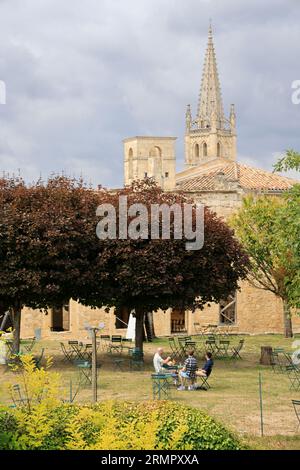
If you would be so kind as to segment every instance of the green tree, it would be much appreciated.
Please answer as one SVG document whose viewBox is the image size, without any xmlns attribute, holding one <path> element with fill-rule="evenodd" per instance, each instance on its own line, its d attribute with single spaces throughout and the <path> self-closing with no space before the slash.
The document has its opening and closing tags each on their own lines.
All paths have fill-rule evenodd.
<svg viewBox="0 0 300 470">
<path fill-rule="evenodd" d="M 244 199 L 242 209 L 231 218 L 231 223 L 234 228 L 239 239 L 249 254 L 251 265 L 248 278 L 254 286 L 271 292 L 282 299 L 283 303 L 284 333 L 287 338 L 293 336 L 291 313 L 291 306 L 295 305 L 290 286 L 294 285 L 299 274 L 299 268 L 295 254 L 295 248 L 293 244 L 299 245 L 299 235 L 295 237 L 297 230 L 292 225 L 290 220 L 293 211 L 298 212 L 299 217 L 299 207 L 291 206 L 287 198 L 266 196 L 256 197 L 251 196 Z"/>
<path fill-rule="evenodd" d="M 295 170 L 300 171 L 300 154 L 297 152 L 293 150 L 287 150 L 285 155 L 280 158 L 273 167 L 274 168 L 274 172 L 280 172 L 284 171 Z"/>
<path fill-rule="evenodd" d="M 290 304 L 294 307 L 298 309 L 300 308 L 300 184 L 295 184 L 290 191 L 286 193 L 285 198 L 286 204 L 284 208 L 283 219 L 283 224 L 282 228 L 285 232 L 281 242 L 285 248 L 291 255 L 285 260 L 288 265 L 292 263 L 296 275 L 291 279 L 286 279 L 286 286 L 289 296 Z M 290 150 L 274 165 L 274 171 L 286 171 L 293 170 L 300 171 L 300 153 Z"/>
</svg>

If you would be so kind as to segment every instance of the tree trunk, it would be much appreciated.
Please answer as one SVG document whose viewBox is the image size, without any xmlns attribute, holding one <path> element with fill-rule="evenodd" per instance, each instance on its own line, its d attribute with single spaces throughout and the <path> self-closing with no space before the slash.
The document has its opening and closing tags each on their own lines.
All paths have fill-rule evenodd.
<svg viewBox="0 0 300 470">
<path fill-rule="evenodd" d="M 260 364 L 265 365 L 272 365 L 272 354 L 273 350 L 272 347 L 268 346 L 262 346 L 261 349 L 261 353 Z"/>
<path fill-rule="evenodd" d="M 141 349 L 139 350 L 143 351 L 143 346 L 144 326 L 144 311 L 136 308 L 135 312 L 136 320 L 135 339 L 135 347 Z"/>
<path fill-rule="evenodd" d="M 155 337 L 156 338 L 154 325 L 153 312 L 148 312 L 147 315 L 148 322 L 150 333 L 150 338 L 148 338 L 148 341 L 152 341 Z"/>
<path fill-rule="evenodd" d="M 293 332 L 291 314 L 290 307 L 287 301 L 283 300 L 283 307 L 284 327 L 284 334 L 286 338 L 292 338 L 293 336 Z"/>
<path fill-rule="evenodd" d="M 21 320 L 21 305 L 20 303 L 16 303 L 14 307 L 12 309 L 13 332 L 13 342 L 12 349 L 14 354 L 15 354 L 19 353 L 20 347 L 20 340 Z"/>
</svg>

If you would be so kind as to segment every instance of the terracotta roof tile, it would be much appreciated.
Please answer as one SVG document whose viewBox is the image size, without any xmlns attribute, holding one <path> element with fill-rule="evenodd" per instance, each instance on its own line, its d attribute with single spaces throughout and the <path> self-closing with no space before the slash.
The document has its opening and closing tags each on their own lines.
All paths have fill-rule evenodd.
<svg viewBox="0 0 300 470">
<path fill-rule="evenodd" d="M 235 162 L 220 162 L 219 164 L 214 161 L 212 165 L 201 168 L 201 166 L 197 167 L 191 172 L 185 176 L 179 176 L 177 184 L 180 189 L 184 191 L 211 191 L 219 189 L 218 179 L 218 175 L 223 174 L 225 181 L 234 181 L 245 190 L 262 191 L 284 191 L 289 189 L 294 183 L 300 183 L 299 181 L 260 169 L 251 167 L 247 165 Z"/>
</svg>

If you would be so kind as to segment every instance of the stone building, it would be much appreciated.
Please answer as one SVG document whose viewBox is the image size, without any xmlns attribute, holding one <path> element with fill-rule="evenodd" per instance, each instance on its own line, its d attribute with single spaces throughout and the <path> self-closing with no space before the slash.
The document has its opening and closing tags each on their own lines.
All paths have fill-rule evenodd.
<svg viewBox="0 0 300 470">
<path fill-rule="evenodd" d="M 128 138 L 124 140 L 124 185 L 129 185 L 133 180 L 151 176 L 164 190 L 171 191 L 180 190 L 197 202 L 204 203 L 219 215 L 225 219 L 241 206 L 243 198 L 246 194 L 261 194 L 280 195 L 292 186 L 296 181 L 257 168 L 253 168 L 237 161 L 236 115 L 233 104 L 227 120 L 224 113 L 211 27 L 210 26 L 196 119 L 192 118 L 191 106 L 187 107 L 186 116 L 185 143 L 185 169 L 176 175 L 175 144 L 176 137 L 157 137 L 149 136 Z M 219 325 L 235 332 L 252 334 L 267 333 L 283 333 L 282 302 L 271 293 L 254 288 L 247 282 L 241 282 L 241 290 L 219 304 L 208 305 L 204 310 L 193 313 L 187 311 L 173 310 L 154 313 L 155 332 L 160 336 L 183 332 L 190 334 L 195 333 L 199 325 Z M 103 334 L 125 334 L 128 312 L 121 312 L 119 319 L 115 317 L 112 310 L 108 313 L 103 310 L 92 310 L 71 300 L 68 305 L 52 310 L 46 315 L 27 309 L 22 314 L 22 333 L 23 337 L 32 335 L 35 328 L 41 328 L 43 338 L 84 338 L 87 334 L 85 328 L 86 323 L 97 324 L 101 321 L 105 324 Z M 300 331 L 300 317 L 295 316 L 293 320 L 294 331 Z"/>
</svg>

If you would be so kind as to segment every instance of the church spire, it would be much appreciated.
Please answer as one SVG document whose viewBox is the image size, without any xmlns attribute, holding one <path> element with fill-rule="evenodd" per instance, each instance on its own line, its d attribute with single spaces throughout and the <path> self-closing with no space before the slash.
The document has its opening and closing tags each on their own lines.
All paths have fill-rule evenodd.
<svg viewBox="0 0 300 470">
<path fill-rule="evenodd" d="M 199 127 L 210 127 L 212 115 L 213 113 L 218 123 L 218 128 L 223 128 L 224 122 L 224 115 L 221 91 L 218 72 L 213 40 L 212 24 L 210 23 L 208 34 L 208 41 L 205 59 L 198 105 L 197 119 Z"/>
</svg>

